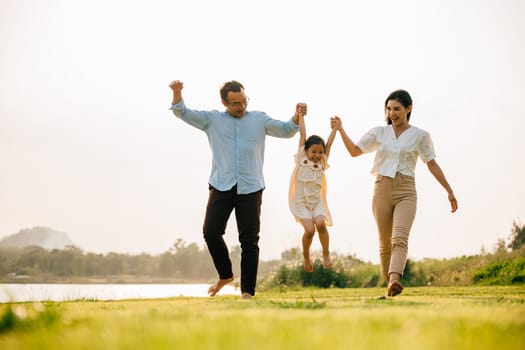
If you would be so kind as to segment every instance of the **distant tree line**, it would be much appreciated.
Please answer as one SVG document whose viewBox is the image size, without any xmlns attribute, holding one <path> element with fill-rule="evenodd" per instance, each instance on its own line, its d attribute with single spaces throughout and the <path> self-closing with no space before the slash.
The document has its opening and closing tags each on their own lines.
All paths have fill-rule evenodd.
<svg viewBox="0 0 525 350">
<path fill-rule="evenodd" d="M 181 283 L 186 282 L 209 281 L 218 277 L 206 248 L 201 248 L 195 243 L 188 244 L 179 238 L 166 252 L 158 255 L 152 255 L 144 253 L 136 255 L 113 253 L 101 254 L 84 252 L 76 246 L 69 246 L 64 249 L 47 250 L 40 247 L 12 248 L 0 247 L 0 281 L 9 281 L 21 277 L 28 276 L 30 282 L 34 281 L 73 280 L 83 279 L 91 280 L 102 277 L 116 276 L 115 282 L 170 282 Z M 499 239 L 494 248 L 494 252 L 489 254 L 483 247 L 480 255 L 466 256 L 449 259 L 425 259 L 418 261 L 408 260 L 404 273 L 403 283 L 408 286 L 434 285 L 438 286 L 451 285 L 466 285 L 474 283 L 489 284 L 517 284 L 525 283 L 525 226 L 514 222 L 508 240 Z M 298 286 L 331 287 L 376 287 L 384 284 L 378 265 L 365 262 L 353 256 L 343 256 L 333 253 L 334 268 L 327 270 L 323 268 L 320 260 L 321 252 L 311 252 L 314 259 L 314 273 L 306 273 L 302 266 L 302 253 L 300 248 L 293 248 L 282 252 L 280 260 L 260 261 L 258 286 L 265 288 Z M 230 249 L 230 256 L 237 282 L 240 276 L 240 246 Z"/>
<path fill-rule="evenodd" d="M 135 255 L 110 252 L 106 254 L 101 254 L 85 252 L 74 246 L 68 246 L 64 249 L 47 250 L 36 246 L 21 248 L 0 247 L 0 278 L 33 277 L 50 281 L 54 278 L 65 279 L 73 277 L 82 277 L 89 278 L 107 276 L 155 277 L 160 279 L 183 280 L 195 281 L 216 278 L 216 273 L 208 252 L 194 243 L 187 244 L 179 238 L 168 251 L 158 255 L 152 255 L 144 253 Z M 231 252 L 232 262 L 237 265 L 240 258 L 240 247 L 235 247 Z"/>
</svg>

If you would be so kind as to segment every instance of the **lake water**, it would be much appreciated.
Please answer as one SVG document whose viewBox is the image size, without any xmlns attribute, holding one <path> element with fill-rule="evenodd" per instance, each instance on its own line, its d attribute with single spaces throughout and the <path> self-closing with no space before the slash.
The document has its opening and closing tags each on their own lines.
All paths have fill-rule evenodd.
<svg viewBox="0 0 525 350">
<path fill-rule="evenodd" d="M 0 303 L 11 302 L 44 301 L 93 300 L 113 300 L 134 299 L 163 298 L 183 296 L 196 297 L 208 297 L 207 291 L 210 284 L 19 284 L 0 284 Z M 240 294 L 239 291 L 232 286 L 226 284 L 217 295 L 223 295 Z"/>
</svg>

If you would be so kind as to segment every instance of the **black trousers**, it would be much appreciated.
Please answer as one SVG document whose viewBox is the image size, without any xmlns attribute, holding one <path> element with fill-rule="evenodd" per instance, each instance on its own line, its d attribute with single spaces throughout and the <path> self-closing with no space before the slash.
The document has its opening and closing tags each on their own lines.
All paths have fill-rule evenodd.
<svg viewBox="0 0 525 350">
<path fill-rule="evenodd" d="M 259 258 L 259 245 L 260 219 L 263 190 L 248 194 L 237 194 L 237 185 L 227 191 L 219 191 L 210 185 L 209 190 L 209 196 L 203 228 L 204 238 L 220 279 L 227 279 L 233 277 L 232 264 L 229 256 L 229 252 L 223 237 L 229 217 L 234 209 L 236 218 L 241 252 L 241 291 L 255 296 L 255 290 Z"/>
</svg>

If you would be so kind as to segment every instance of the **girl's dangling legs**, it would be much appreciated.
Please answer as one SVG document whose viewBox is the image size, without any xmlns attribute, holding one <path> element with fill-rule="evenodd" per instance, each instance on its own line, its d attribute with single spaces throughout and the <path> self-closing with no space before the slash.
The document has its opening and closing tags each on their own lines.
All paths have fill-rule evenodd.
<svg viewBox="0 0 525 350">
<path fill-rule="evenodd" d="M 323 261 L 323 265 L 325 269 L 329 269 L 333 266 L 330 258 L 329 243 L 329 235 L 326 224 L 325 217 L 323 216 L 317 216 L 315 219 L 315 225 L 317 229 L 319 235 L 319 239 L 322 249 Z"/>
<path fill-rule="evenodd" d="M 301 223 L 304 229 L 304 233 L 302 239 L 303 257 L 304 261 L 303 264 L 305 272 L 313 272 L 313 265 L 310 256 L 310 249 L 315 231 L 315 229 L 313 221 L 309 219 L 301 219 Z"/>
</svg>

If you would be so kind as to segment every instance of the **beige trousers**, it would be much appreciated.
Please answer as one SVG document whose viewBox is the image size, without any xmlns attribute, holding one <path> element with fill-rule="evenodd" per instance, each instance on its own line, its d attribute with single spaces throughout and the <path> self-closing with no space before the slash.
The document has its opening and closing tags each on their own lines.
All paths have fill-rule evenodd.
<svg viewBox="0 0 525 350">
<path fill-rule="evenodd" d="M 390 273 L 398 273 L 402 275 L 406 264 L 408 248 L 408 239 L 410 230 L 415 217 L 417 205 L 417 196 L 414 178 L 397 172 L 395 178 L 379 175 L 376 178 L 372 204 L 372 208 L 378 229 L 379 237 L 379 249 L 381 268 L 381 272 L 388 283 Z"/>
</svg>

